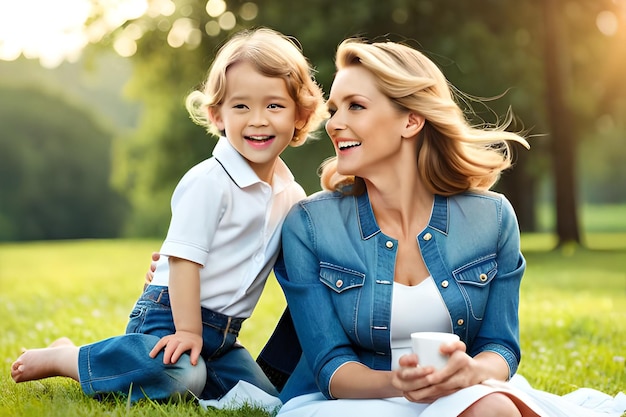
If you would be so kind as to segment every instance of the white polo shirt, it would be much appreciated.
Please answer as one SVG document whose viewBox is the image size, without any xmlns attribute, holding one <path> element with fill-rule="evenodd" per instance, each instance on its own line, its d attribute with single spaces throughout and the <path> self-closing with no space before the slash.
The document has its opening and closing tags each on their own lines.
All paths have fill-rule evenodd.
<svg viewBox="0 0 626 417">
<path fill-rule="evenodd" d="M 275 169 L 272 186 L 260 180 L 244 158 L 235 150 L 226 138 L 221 137 L 213 150 L 213 157 L 201 162 L 189 170 L 178 183 L 171 200 L 172 217 L 168 232 L 160 251 L 161 255 L 151 284 L 167 286 L 169 281 L 168 255 L 189 260 L 204 266 L 200 269 L 201 306 L 230 316 L 244 318 L 252 314 L 277 257 L 280 243 L 280 231 L 284 218 L 293 204 L 305 197 L 305 193 L 283 161 L 279 159 Z"/>
</svg>

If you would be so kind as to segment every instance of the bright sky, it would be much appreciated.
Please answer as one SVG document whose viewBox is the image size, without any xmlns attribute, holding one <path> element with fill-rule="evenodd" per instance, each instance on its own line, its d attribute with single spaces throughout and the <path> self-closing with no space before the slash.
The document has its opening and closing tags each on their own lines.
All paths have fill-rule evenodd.
<svg viewBox="0 0 626 417">
<path fill-rule="evenodd" d="M 147 14 L 153 17 L 158 15 L 169 16 L 176 10 L 175 0 L 0 0 L 0 60 L 12 61 L 22 56 L 31 59 L 39 59 L 42 66 L 53 68 L 65 61 L 73 62 L 78 59 L 84 47 L 91 43 L 96 43 L 109 33 L 129 20 L 135 19 Z M 233 13 L 226 10 L 227 6 L 224 0 L 207 0 L 206 12 L 215 19 L 202 28 L 196 27 L 195 22 L 185 18 L 176 20 L 168 34 L 168 44 L 174 48 L 186 43 L 192 46 L 197 45 L 200 41 L 202 29 L 211 36 L 216 36 L 222 30 L 228 30 L 234 27 L 237 19 Z M 136 24 L 130 24 L 114 41 L 113 46 L 117 53 L 123 56 L 132 56 L 136 50 L 136 40 L 142 36 L 142 29 Z M 596 23 L 599 30 L 607 36 L 614 36 L 618 29 L 620 17 L 611 11 L 604 11 L 597 16 Z M 258 11 L 255 2 L 245 2 L 240 9 L 240 17 L 246 20 L 254 20 Z M 626 19 L 626 0 L 612 0 L 623 10 L 623 14 Z M 90 24 L 85 27 L 87 20 Z"/>
<path fill-rule="evenodd" d="M 21 55 L 31 59 L 39 59 L 43 66 L 51 68 L 55 67 L 65 60 L 76 61 L 84 47 L 89 43 L 94 43 L 100 40 L 108 33 L 128 20 L 142 16 L 148 9 L 147 0 L 0 0 L 0 60 L 15 60 Z M 90 18 L 95 18 L 86 31 L 84 23 Z M 98 11 L 93 4 L 98 4 L 104 12 Z"/>
</svg>

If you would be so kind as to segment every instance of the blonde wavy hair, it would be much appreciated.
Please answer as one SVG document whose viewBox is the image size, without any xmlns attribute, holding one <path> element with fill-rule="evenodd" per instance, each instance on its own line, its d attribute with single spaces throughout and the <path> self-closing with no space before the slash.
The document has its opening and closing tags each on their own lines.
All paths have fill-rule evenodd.
<svg viewBox="0 0 626 417">
<path fill-rule="evenodd" d="M 512 165 L 512 156 L 509 141 L 517 142 L 528 149 L 529 145 L 523 136 L 505 130 L 513 121 L 510 113 L 498 125 L 479 128 L 471 125 L 455 99 L 453 88 L 437 66 L 423 54 L 409 46 L 392 42 L 369 43 L 360 39 L 346 39 L 339 45 L 336 55 L 336 67 L 338 71 L 348 66 L 359 65 L 371 72 L 376 78 L 378 88 L 400 109 L 422 115 L 425 119 L 425 124 L 420 134 L 417 157 L 418 172 L 425 185 L 433 194 L 452 195 L 468 190 L 486 190 L 493 186 L 499 178 L 501 172 Z M 320 168 L 321 184 L 323 189 L 344 191 L 352 194 L 363 192 L 364 184 L 361 179 L 337 174 L 336 156 L 325 161 Z"/>
<path fill-rule="evenodd" d="M 217 136 L 223 133 L 211 122 L 208 113 L 209 108 L 219 109 L 225 97 L 226 73 L 229 67 L 238 62 L 247 62 L 252 64 L 258 72 L 265 76 L 282 78 L 285 82 L 290 96 L 296 103 L 298 115 L 307 121 L 301 128 L 296 128 L 290 146 L 301 146 L 310 134 L 328 116 L 322 90 L 313 78 L 313 70 L 296 40 L 268 28 L 259 28 L 251 30 L 244 30 L 234 35 L 220 48 L 208 72 L 207 78 L 200 89 L 192 92 L 186 97 L 186 107 L 192 120 L 196 123 L 207 128 L 208 132 Z"/>
</svg>

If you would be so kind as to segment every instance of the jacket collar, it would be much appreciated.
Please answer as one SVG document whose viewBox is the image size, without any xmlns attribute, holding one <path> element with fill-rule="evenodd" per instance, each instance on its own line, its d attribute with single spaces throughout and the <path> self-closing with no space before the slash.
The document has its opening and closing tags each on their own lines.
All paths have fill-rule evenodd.
<svg viewBox="0 0 626 417">
<path fill-rule="evenodd" d="M 358 221 L 362 237 L 362 239 L 367 240 L 381 231 L 375 219 L 367 191 L 360 195 L 354 197 L 356 200 Z M 444 234 L 448 233 L 448 208 L 449 200 L 446 196 L 435 195 L 433 207 L 428 226 Z"/>
</svg>

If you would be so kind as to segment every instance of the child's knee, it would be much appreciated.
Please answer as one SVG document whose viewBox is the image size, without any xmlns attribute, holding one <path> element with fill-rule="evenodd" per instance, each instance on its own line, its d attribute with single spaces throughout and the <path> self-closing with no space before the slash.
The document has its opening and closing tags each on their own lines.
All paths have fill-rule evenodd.
<svg viewBox="0 0 626 417">
<path fill-rule="evenodd" d="M 169 365 L 165 365 L 165 372 L 173 382 L 175 392 L 184 396 L 190 393 L 199 398 L 206 384 L 207 376 L 207 371 L 205 362 L 202 357 L 198 357 L 198 362 L 195 366 L 191 364 L 189 354 L 183 354 L 178 360 L 176 364 Z"/>
</svg>

